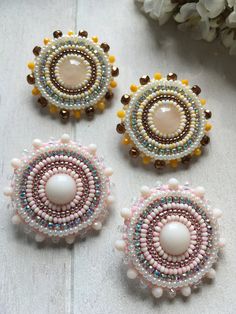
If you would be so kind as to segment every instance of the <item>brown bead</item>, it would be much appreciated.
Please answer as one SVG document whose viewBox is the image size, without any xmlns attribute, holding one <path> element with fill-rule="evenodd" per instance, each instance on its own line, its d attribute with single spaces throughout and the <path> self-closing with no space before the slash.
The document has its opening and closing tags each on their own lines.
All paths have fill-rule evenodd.
<svg viewBox="0 0 236 314">
<path fill-rule="evenodd" d="M 88 37 L 88 32 L 84 30 L 80 30 L 78 34 L 79 36 L 84 37 Z"/>
<path fill-rule="evenodd" d="M 62 36 L 63 34 L 61 30 L 57 30 L 53 32 L 54 39 L 55 38 L 63 37 Z"/>
<path fill-rule="evenodd" d="M 139 155 L 139 151 L 134 147 L 132 147 L 129 151 L 129 155 L 134 158 L 137 158 Z"/>
<path fill-rule="evenodd" d="M 206 119 L 210 119 L 212 116 L 212 112 L 209 110 L 205 110 L 204 113 L 205 113 L 205 117 Z"/>
<path fill-rule="evenodd" d="M 150 77 L 147 75 L 143 76 L 140 78 L 140 84 L 142 85 L 146 85 L 149 81 L 150 83 Z"/>
<path fill-rule="evenodd" d="M 32 85 L 35 84 L 35 79 L 33 74 L 29 74 L 28 76 L 27 74 L 27 82 Z"/>
<path fill-rule="evenodd" d="M 92 118 L 94 115 L 95 110 L 94 107 L 91 106 L 85 109 L 85 111 L 86 115 L 90 118 Z"/>
<path fill-rule="evenodd" d="M 161 169 L 165 167 L 165 161 L 161 160 L 156 160 L 154 163 L 154 167 L 157 169 Z"/>
<path fill-rule="evenodd" d="M 184 164 L 188 164 L 191 160 L 191 155 L 187 155 L 187 156 L 182 157 L 181 162 Z"/>
<path fill-rule="evenodd" d="M 115 77 L 119 75 L 119 68 L 115 66 L 112 66 L 111 71 L 112 76 Z"/>
<path fill-rule="evenodd" d="M 167 76 L 167 80 L 173 80 L 173 81 L 177 80 L 177 74 L 173 73 L 169 73 Z"/>
<path fill-rule="evenodd" d="M 110 90 L 109 89 L 105 95 L 105 99 L 108 100 L 112 99 L 114 95 L 112 91 Z"/>
<path fill-rule="evenodd" d="M 206 135 L 204 135 L 200 143 L 201 143 L 202 146 L 205 146 L 210 143 L 210 137 Z"/>
<path fill-rule="evenodd" d="M 130 101 L 131 97 L 129 96 L 131 95 L 125 94 L 121 97 L 121 103 L 125 105 L 127 105 Z"/>
<path fill-rule="evenodd" d="M 38 102 L 41 106 L 42 107 L 44 108 L 45 107 L 49 104 L 48 103 L 47 99 L 41 96 L 38 100 Z"/>
<path fill-rule="evenodd" d="M 194 85 L 192 88 L 192 91 L 197 95 L 199 95 L 201 93 L 201 89 L 198 85 Z"/>
<path fill-rule="evenodd" d="M 33 54 L 36 56 L 39 56 L 41 49 L 41 47 L 37 46 L 35 46 L 33 50 Z"/>
<path fill-rule="evenodd" d="M 117 133 L 121 134 L 125 133 L 126 129 L 125 131 L 125 127 L 123 123 L 119 123 L 118 125 L 117 123 L 116 129 Z"/>
<path fill-rule="evenodd" d="M 102 43 L 100 46 L 103 50 L 104 52 L 108 52 L 110 50 L 110 46 L 106 43 Z"/>
<path fill-rule="evenodd" d="M 63 109 L 61 110 L 60 110 L 59 114 L 61 118 L 61 119 L 66 120 L 68 119 L 70 115 L 68 110 Z"/>
</svg>

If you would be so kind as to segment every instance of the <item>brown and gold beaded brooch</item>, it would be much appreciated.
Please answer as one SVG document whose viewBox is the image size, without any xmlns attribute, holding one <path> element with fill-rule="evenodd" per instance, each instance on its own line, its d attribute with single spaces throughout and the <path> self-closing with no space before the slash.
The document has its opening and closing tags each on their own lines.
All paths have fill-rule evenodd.
<svg viewBox="0 0 236 314">
<path fill-rule="evenodd" d="M 75 34 L 71 31 L 64 35 L 59 29 L 53 33 L 53 39 L 45 38 L 43 47 L 36 46 L 33 50 L 35 57 L 34 61 L 28 63 L 28 67 L 32 72 L 27 77 L 28 84 L 35 85 L 32 91 L 32 95 L 39 96 L 38 101 L 41 106 L 49 108 L 50 113 L 57 114 L 64 120 L 72 116 L 78 120 L 83 112 L 89 117 L 93 117 L 96 110 L 103 111 L 106 105 L 106 101 L 110 100 L 113 95 L 112 89 L 118 85 L 113 77 L 119 76 L 119 69 L 113 65 L 115 61 L 115 57 L 108 54 L 110 48 L 107 43 L 98 44 L 98 37 L 87 38 L 88 34 L 86 31 L 82 30 Z"/>
<path fill-rule="evenodd" d="M 157 169 L 162 168 L 167 165 L 176 168 L 179 163 L 187 164 L 194 156 L 200 156 L 202 152 L 202 148 L 208 144 L 210 140 L 208 133 L 212 127 L 206 120 L 211 118 L 211 112 L 204 109 L 206 101 L 198 97 L 201 91 L 199 86 L 188 87 L 188 80 L 177 80 L 177 75 L 174 73 L 169 73 L 165 79 L 160 73 L 156 73 L 151 81 L 150 76 L 144 76 L 140 78 L 140 86 L 130 85 L 131 94 L 126 94 L 122 96 L 121 101 L 123 105 L 123 109 L 117 112 L 117 116 L 122 120 L 117 126 L 117 132 L 123 135 L 122 143 L 130 147 L 129 152 L 130 156 L 134 158 L 141 157 L 144 164 L 152 162 Z"/>
</svg>

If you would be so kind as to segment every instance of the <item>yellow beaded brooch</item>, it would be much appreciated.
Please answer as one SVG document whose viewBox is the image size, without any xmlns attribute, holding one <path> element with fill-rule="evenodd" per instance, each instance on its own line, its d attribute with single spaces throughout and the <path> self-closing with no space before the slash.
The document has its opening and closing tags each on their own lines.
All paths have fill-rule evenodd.
<svg viewBox="0 0 236 314">
<path fill-rule="evenodd" d="M 179 163 L 187 164 L 193 157 L 202 155 L 202 148 L 207 145 L 210 141 L 208 134 L 212 127 L 207 121 L 212 116 L 211 111 L 204 109 L 206 103 L 205 99 L 198 98 L 201 91 L 200 87 L 196 85 L 189 87 L 187 80 L 178 81 L 176 73 L 169 73 L 165 79 L 160 73 L 156 73 L 153 80 L 148 76 L 140 77 L 140 86 L 134 85 L 130 86 L 131 93 L 122 96 L 121 101 L 123 108 L 116 113 L 121 122 L 115 127 L 118 133 L 123 134 L 122 143 L 129 146 L 129 153 L 131 157 L 136 158 L 140 156 L 144 164 L 153 162 L 156 169 L 162 168 L 167 165 L 176 168 Z"/>
<path fill-rule="evenodd" d="M 57 114 L 64 120 L 72 116 L 78 120 L 83 112 L 89 117 L 93 117 L 95 110 L 104 111 L 106 102 L 113 97 L 112 89 L 118 85 L 113 77 L 119 76 L 119 69 L 113 65 L 115 61 L 115 57 L 108 54 L 110 48 L 107 43 L 103 43 L 99 44 L 98 37 L 87 38 L 88 34 L 86 31 L 82 30 L 75 34 L 71 31 L 64 35 L 59 29 L 53 33 L 53 39 L 45 38 L 43 47 L 36 46 L 33 50 L 35 57 L 34 61 L 28 63 L 28 68 L 32 71 L 27 77 L 27 82 L 33 86 L 32 94 L 39 97 L 38 101 L 41 106 L 49 108 L 50 113 Z"/>
</svg>

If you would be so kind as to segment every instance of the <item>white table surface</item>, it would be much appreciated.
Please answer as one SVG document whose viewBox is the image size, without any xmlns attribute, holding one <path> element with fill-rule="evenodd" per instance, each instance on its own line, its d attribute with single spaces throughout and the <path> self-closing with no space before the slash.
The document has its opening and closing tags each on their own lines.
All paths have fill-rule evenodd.
<svg viewBox="0 0 236 314">
<path fill-rule="evenodd" d="M 24 148 L 29 148 L 34 138 L 47 140 L 49 136 L 59 137 L 63 133 L 68 132 L 73 139 L 80 139 L 83 144 L 94 142 L 98 145 L 98 152 L 104 156 L 107 164 L 114 168 L 113 182 L 116 199 L 112 212 L 100 236 L 91 236 L 71 247 L 38 245 L 25 234 L 15 232 L 10 220 L 12 212 L 8 205 L 8 200 L 1 196 L 0 253 L 0 314 L 89 313 L 95 314 L 120 313 L 212 313 L 216 314 L 236 313 L 236 262 L 236 223 L 235 206 L 236 200 L 235 185 L 236 169 L 235 165 L 236 117 L 236 82 L 235 57 L 230 57 L 225 49 L 217 43 L 211 44 L 191 40 L 188 35 L 178 32 L 173 24 L 159 28 L 139 11 L 131 0 L 50 0 L 35 1 L 31 0 L 1 0 L 0 7 L 0 166 L 1 173 L 0 182 L 1 189 L 7 184 L 11 173 L 10 158 L 19 156 Z M 139 289 L 126 278 L 121 255 L 114 250 L 113 245 L 116 239 L 120 237 L 119 226 L 122 222 L 118 209 L 129 205 L 133 196 L 138 195 L 140 185 L 152 185 L 158 180 L 165 181 L 174 175 L 182 182 L 189 181 L 194 185 L 204 185 L 207 190 L 207 195 L 214 205 L 223 209 L 222 232 L 227 242 L 224 254 L 219 263 L 216 279 L 213 284 L 206 284 L 186 301 L 179 297 L 172 301 L 165 299 L 156 302 L 148 293 Z M 120 136 L 115 132 L 116 112 L 120 105 L 119 100 L 122 94 L 127 92 L 130 84 L 138 82 L 138 78 L 144 74 L 153 75 L 157 70 L 163 73 L 174 72 L 178 73 L 180 78 L 188 78 L 191 84 L 199 84 L 202 88 L 202 94 L 208 101 L 208 108 L 212 110 L 214 127 L 208 152 L 188 169 L 169 170 L 159 173 L 141 166 L 132 165 L 119 144 Z M 26 63 L 33 58 L 32 49 L 36 44 L 40 45 L 44 36 L 52 36 L 52 32 L 56 29 L 68 30 L 87 29 L 90 35 L 98 35 L 101 41 L 107 41 L 111 47 L 111 53 L 115 53 L 120 71 L 116 93 L 112 106 L 101 115 L 97 115 L 93 121 L 84 120 L 75 124 L 71 123 L 63 124 L 50 116 L 39 112 L 25 78 L 28 73 Z"/>
</svg>

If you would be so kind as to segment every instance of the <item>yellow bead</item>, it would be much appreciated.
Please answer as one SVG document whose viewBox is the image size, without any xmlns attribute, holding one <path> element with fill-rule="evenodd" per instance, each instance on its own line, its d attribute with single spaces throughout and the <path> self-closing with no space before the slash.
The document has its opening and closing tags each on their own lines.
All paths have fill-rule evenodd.
<svg viewBox="0 0 236 314">
<path fill-rule="evenodd" d="M 35 96 L 39 95 L 40 93 L 40 92 L 37 87 L 34 87 L 32 90 L 32 94 Z"/>
<path fill-rule="evenodd" d="M 121 119 L 123 119 L 125 116 L 125 111 L 124 110 L 120 110 L 117 112 L 117 116 Z"/>
<path fill-rule="evenodd" d="M 50 113 L 57 113 L 58 112 L 58 108 L 54 105 L 50 105 L 49 109 Z"/>
<path fill-rule="evenodd" d="M 178 164 L 178 161 L 176 160 L 170 160 L 170 166 L 173 168 L 177 168 Z"/>
<path fill-rule="evenodd" d="M 201 99 L 200 101 L 203 106 L 206 104 L 206 100 L 205 99 Z"/>
<path fill-rule="evenodd" d="M 98 43 L 98 37 L 97 36 L 93 36 L 92 39 L 92 40 L 94 43 Z"/>
<path fill-rule="evenodd" d="M 157 73 L 154 74 L 154 79 L 156 80 L 160 80 L 162 78 L 162 74 L 157 72 Z"/>
<path fill-rule="evenodd" d="M 67 35 L 68 34 L 70 36 L 74 35 L 74 32 L 72 31 L 68 31 Z"/>
<path fill-rule="evenodd" d="M 117 82 L 113 80 L 112 80 L 110 84 L 110 85 L 112 88 L 116 88 L 117 86 Z"/>
<path fill-rule="evenodd" d="M 76 119 L 80 119 L 81 115 L 81 114 L 80 110 L 74 110 L 73 113 L 73 115 Z"/>
<path fill-rule="evenodd" d="M 205 125 L 205 129 L 206 131 L 210 131 L 212 129 L 212 125 L 210 123 L 206 123 Z"/>
<path fill-rule="evenodd" d="M 110 63 L 114 63 L 115 61 L 115 56 L 111 55 L 109 57 L 109 61 Z"/>
<path fill-rule="evenodd" d="M 103 111 L 105 108 L 105 103 L 102 101 L 97 104 L 97 108 L 101 111 Z"/>
<path fill-rule="evenodd" d="M 130 89 L 132 92 L 136 92 L 138 89 L 139 88 L 135 85 L 133 83 L 130 87 Z"/>
<path fill-rule="evenodd" d="M 50 39 L 48 38 L 44 38 L 44 44 L 47 45 L 50 41 Z"/>
<path fill-rule="evenodd" d="M 182 84 L 187 85 L 189 84 L 188 80 L 184 79 L 183 81 L 182 79 Z"/>
<path fill-rule="evenodd" d="M 143 164 L 149 164 L 151 160 L 151 158 L 147 156 L 144 156 L 142 160 L 143 162 Z"/>
<path fill-rule="evenodd" d="M 124 136 L 122 140 L 122 144 L 127 145 L 131 143 L 130 139 L 127 135 L 125 136 Z"/>
<path fill-rule="evenodd" d="M 35 66 L 34 62 L 29 62 L 28 65 L 27 65 L 29 69 L 33 71 Z"/>
<path fill-rule="evenodd" d="M 203 153 L 202 152 L 200 148 L 196 148 L 198 149 L 195 149 L 194 154 L 195 156 L 199 156 Z"/>
</svg>

